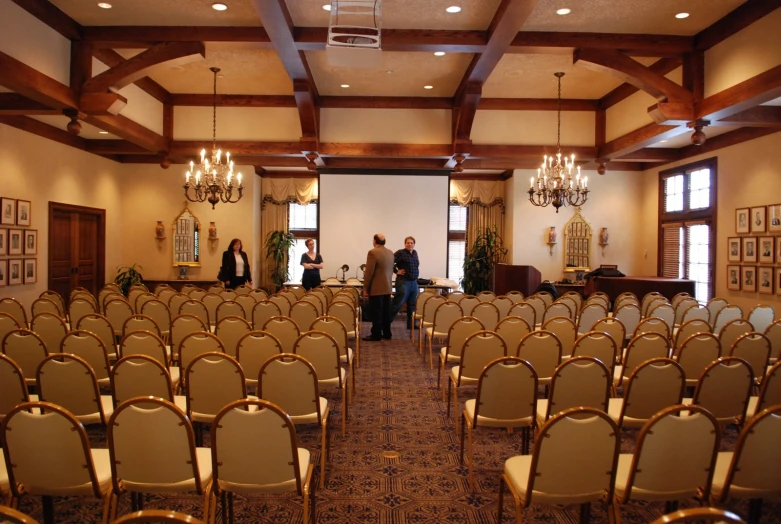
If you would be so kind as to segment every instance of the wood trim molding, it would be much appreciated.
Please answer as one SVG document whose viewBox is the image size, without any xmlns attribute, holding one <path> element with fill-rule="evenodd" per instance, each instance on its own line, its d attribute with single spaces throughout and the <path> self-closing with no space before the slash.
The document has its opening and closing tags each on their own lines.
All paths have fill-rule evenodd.
<svg viewBox="0 0 781 524">
<path fill-rule="evenodd" d="M 710 26 L 694 36 L 694 48 L 699 51 L 705 51 L 732 36 L 777 9 L 781 6 L 781 0 L 751 0 L 744 3 Z"/>
</svg>

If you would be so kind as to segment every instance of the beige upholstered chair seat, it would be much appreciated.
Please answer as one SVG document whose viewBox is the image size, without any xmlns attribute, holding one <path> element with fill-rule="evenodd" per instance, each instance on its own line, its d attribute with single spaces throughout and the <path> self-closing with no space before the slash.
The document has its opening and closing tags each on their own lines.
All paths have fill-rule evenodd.
<svg viewBox="0 0 781 524">
<path fill-rule="evenodd" d="M 442 347 L 440 353 L 442 359 L 446 359 L 447 362 L 460 362 L 461 360 L 461 355 L 451 354 L 447 352 L 448 347 Z"/>
<path fill-rule="evenodd" d="M 184 493 L 196 490 L 195 479 L 191 478 L 174 483 L 149 483 L 133 481 L 123 478 L 122 480 L 123 486 L 126 490 L 145 493 Z M 205 486 L 211 481 L 212 475 L 212 460 L 210 448 L 205 448 L 197 447 L 195 450 L 201 486 Z"/>
<path fill-rule="evenodd" d="M 4 493 L 8 491 L 10 488 L 9 480 L 7 475 L 7 471 L 5 463 L 4 455 L 0 454 L 0 492 Z"/>
<path fill-rule="evenodd" d="M 538 427 L 542 426 L 546 419 L 547 410 L 549 399 L 537 399 L 536 416 L 536 420 Z"/>
<path fill-rule="evenodd" d="M 610 398 L 608 405 L 608 415 L 614 420 L 618 420 L 621 412 L 624 401 L 624 398 Z M 647 421 L 647 419 L 639 419 L 624 415 L 622 427 L 627 428 L 641 428 Z"/>
<path fill-rule="evenodd" d="M 294 424 L 314 424 L 318 423 L 318 412 L 313 412 L 305 415 L 288 415 Z M 325 417 L 328 406 L 328 400 L 323 397 L 318 397 L 318 402 L 319 414 L 321 418 Z"/>
<path fill-rule="evenodd" d="M 228 482 L 218 478 L 219 488 L 241 494 L 263 494 L 286 493 L 292 491 L 296 491 L 296 478 L 290 480 L 275 484 L 262 485 L 254 484 L 243 484 L 232 482 Z M 297 448 L 299 463 L 299 471 L 302 478 L 306 478 L 311 458 L 309 451 L 303 448 Z"/>
<path fill-rule="evenodd" d="M 347 354 L 345 355 L 340 355 L 340 362 L 345 364 L 352 361 L 353 359 L 353 352 L 352 348 L 347 347 Z"/>
<path fill-rule="evenodd" d="M 632 498 L 636 500 L 653 501 L 660 501 L 679 500 L 694 496 L 697 494 L 689 491 L 672 492 L 668 491 L 663 492 L 659 492 L 643 489 L 635 485 L 632 488 Z M 616 498 L 621 498 L 624 496 L 630 475 L 633 456 L 632 454 L 620 454 L 618 459 L 617 472 L 615 482 L 615 494 Z"/>
<path fill-rule="evenodd" d="M 339 387 L 341 383 L 345 382 L 348 371 L 344 368 L 340 368 L 339 373 L 340 371 L 341 379 L 338 377 L 327 379 L 318 379 L 318 384 L 321 386 L 328 386 Z"/>
<path fill-rule="evenodd" d="M 216 413 L 200 413 L 196 411 L 191 411 L 190 416 L 192 422 L 197 422 L 209 424 L 213 422 L 216 415 Z M 259 398 L 248 394 L 247 399 L 252 400 L 257 400 Z M 257 406 L 249 406 L 248 409 L 251 412 L 257 410 Z M 186 397 L 182 396 L 181 398 L 185 400 L 185 409 L 186 407 Z M 177 407 L 181 407 L 179 403 L 175 402 Z"/>
<path fill-rule="evenodd" d="M 533 455 L 519 455 L 512 457 L 505 462 L 505 474 L 520 497 L 525 497 L 526 493 Z M 554 494 L 548 494 L 540 491 L 534 490 L 532 496 L 533 500 L 537 503 L 554 504 L 574 504 L 587 503 L 604 496 L 604 492 L 560 495 Z M 573 464 L 566 466 L 562 463 L 561 467 L 571 467 L 573 472 L 577 470 L 577 465 Z"/>
<path fill-rule="evenodd" d="M 460 378 L 460 383 L 462 386 L 469 385 L 477 385 L 479 377 L 468 377 L 462 375 Z M 460 366 L 454 366 L 450 371 L 450 375 L 453 381 L 458 381 L 459 377 Z"/>
<path fill-rule="evenodd" d="M 111 472 L 109 452 L 108 449 L 99 449 L 90 449 L 96 476 L 97 484 L 99 485 L 101 492 L 105 493 L 111 485 Z M 93 484 L 88 482 L 82 485 L 62 487 L 61 489 L 54 489 L 50 487 L 43 489 L 39 489 L 35 485 L 25 484 L 25 492 L 32 495 L 73 496 L 94 496 Z M 3 474 L 5 474 L 5 467 L 3 467 Z M 7 486 L 7 476 L 6 478 L 6 488 Z"/>
<path fill-rule="evenodd" d="M 477 426 L 498 427 L 508 427 L 529 426 L 532 422 L 532 416 L 515 419 L 497 419 L 478 415 Z M 474 415 L 475 411 L 476 399 L 470 399 L 465 401 L 465 413 L 470 421 L 474 421 Z"/>
<path fill-rule="evenodd" d="M 99 412 L 82 415 L 74 415 L 77 420 L 83 424 L 98 424 L 102 423 L 101 417 Z M 101 395 L 100 400 L 102 408 L 106 418 L 110 417 L 114 409 L 112 396 L 108 395 Z M 97 469 L 97 462 L 96 467 Z"/>
</svg>

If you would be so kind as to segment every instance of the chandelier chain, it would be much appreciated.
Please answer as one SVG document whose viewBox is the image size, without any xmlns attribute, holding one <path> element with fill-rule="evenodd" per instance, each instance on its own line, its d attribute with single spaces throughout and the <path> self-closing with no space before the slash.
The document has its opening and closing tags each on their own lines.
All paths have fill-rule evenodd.
<svg viewBox="0 0 781 524">
<path fill-rule="evenodd" d="M 214 76 L 213 79 L 213 150 L 217 149 L 216 148 L 216 118 L 217 96 L 217 74 L 220 69 L 212 68 Z"/>
<path fill-rule="evenodd" d="M 561 109 L 562 105 L 561 84 L 561 76 L 558 76 L 558 91 L 557 114 L 557 153 L 561 151 L 560 145 L 561 125 Z"/>
</svg>

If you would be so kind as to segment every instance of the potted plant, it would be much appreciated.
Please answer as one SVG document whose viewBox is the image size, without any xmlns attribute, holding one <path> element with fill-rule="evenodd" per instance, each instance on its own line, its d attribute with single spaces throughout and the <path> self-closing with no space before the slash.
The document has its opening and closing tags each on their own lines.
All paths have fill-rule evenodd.
<svg viewBox="0 0 781 524">
<path fill-rule="evenodd" d="M 508 250 L 503 247 L 503 241 L 495 226 L 491 228 L 486 228 L 479 232 L 464 260 L 464 275 L 461 281 L 462 288 L 466 294 L 475 295 L 482 291 L 490 289 L 495 266 L 498 263 L 504 261 Z"/>
<path fill-rule="evenodd" d="M 290 252 L 295 243 L 295 239 L 292 233 L 278 230 L 272 231 L 268 234 L 265 245 L 266 249 L 266 257 L 270 263 L 270 267 L 269 271 L 272 282 L 279 288 L 287 281 L 289 277 L 287 260 Z"/>
<path fill-rule="evenodd" d="M 120 286 L 124 295 L 128 295 L 129 288 L 134 284 L 142 282 L 143 278 L 142 274 L 138 271 L 143 268 L 134 264 L 132 266 L 126 267 L 117 267 L 118 272 L 114 280 L 114 282 Z"/>
</svg>

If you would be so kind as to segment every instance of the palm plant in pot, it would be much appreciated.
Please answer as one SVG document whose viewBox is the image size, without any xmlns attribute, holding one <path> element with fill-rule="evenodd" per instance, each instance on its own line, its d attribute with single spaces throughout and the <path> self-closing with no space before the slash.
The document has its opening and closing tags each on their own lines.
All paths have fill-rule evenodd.
<svg viewBox="0 0 781 524">
<path fill-rule="evenodd" d="M 133 284 L 142 283 L 143 277 L 139 270 L 143 269 L 142 267 L 135 264 L 128 267 L 117 267 L 117 274 L 113 282 L 120 286 L 124 295 L 127 296 L 130 288 Z"/>
<path fill-rule="evenodd" d="M 269 271 L 272 282 L 279 288 L 289 277 L 287 260 L 290 252 L 295 243 L 295 239 L 292 233 L 279 230 L 269 232 L 265 243 L 266 251 L 266 257 L 270 264 Z"/>
<path fill-rule="evenodd" d="M 461 283 L 465 293 L 475 295 L 482 291 L 490 289 L 493 275 L 496 264 L 504 261 L 508 251 L 503 245 L 503 241 L 495 225 L 493 228 L 485 228 L 479 232 L 464 260 L 463 266 L 464 274 Z"/>
</svg>

